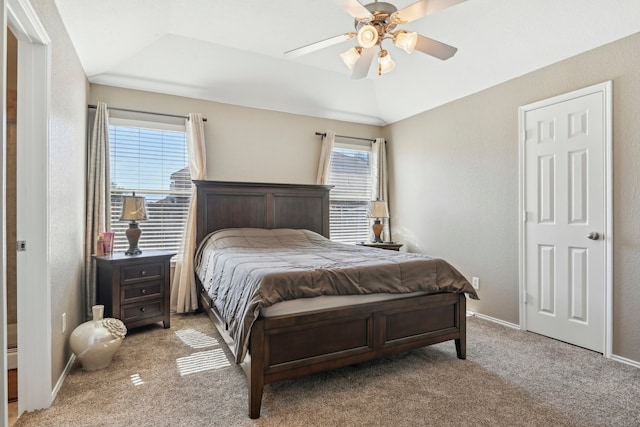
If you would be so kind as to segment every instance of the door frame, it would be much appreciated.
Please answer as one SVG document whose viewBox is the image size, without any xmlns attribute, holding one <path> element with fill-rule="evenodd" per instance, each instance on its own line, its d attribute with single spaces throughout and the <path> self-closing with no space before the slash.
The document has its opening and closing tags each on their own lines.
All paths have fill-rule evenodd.
<svg viewBox="0 0 640 427">
<path fill-rule="evenodd" d="M 0 376 L 2 383 L 0 386 L 0 413 L 2 417 L 0 420 L 0 425 L 8 425 L 7 418 L 8 407 L 7 366 L 7 291 L 6 274 L 5 274 L 7 262 L 6 253 L 7 248 L 6 241 L 6 166 L 6 120 L 0 120 L 0 136 L 2 143 L 0 150 L 0 239 L 0 291 L 0 316 L 2 323 L 0 326 L 0 345 L 2 348 L 2 354 L 0 358 Z M 0 13 L 0 24 L 4 30 L 0 46 L 2 54 L 0 58 L 0 103 L 4 117 L 6 117 L 6 87 L 7 41 L 6 43 L 7 13 L 6 8 L 3 3 Z"/>
<path fill-rule="evenodd" d="M 48 228 L 49 221 L 48 202 L 48 165 L 51 52 L 51 40 L 31 4 L 24 0 L 1 0 L 6 14 L 6 25 L 18 40 L 18 119 L 17 128 L 18 152 L 29 153 L 28 158 L 18 156 L 17 163 L 17 212 L 20 219 L 17 230 L 17 239 L 27 241 L 27 251 L 18 253 L 17 265 L 18 355 L 18 416 L 24 412 L 49 407 L 54 397 L 52 382 L 51 315 L 51 295 Z M 16 250 L 16 242 L 5 242 L 4 250 Z M 2 54 L 6 58 L 6 47 L 2 47 Z M 39 264 L 37 269 L 27 267 Z M 6 196 L 3 190 L 2 195 L 3 201 Z"/>
<path fill-rule="evenodd" d="M 603 102 L 603 111 L 604 147 L 603 154 L 604 178 L 605 204 L 604 208 L 605 228 L 603 242 L 605 246 L 605 277 L 604 326 L 604 341 L 603 345 L 605 357 L 611 358 L 613 327 L 612 323 L 613 285 L 613 167 L 612 144 L 612 80 L 598 84 L 546 99 L 519 107 L 518 114 L 519 135 L 518 140 L 519 162 L 518 166 L 519 204 L 520 219 L 519 224 L 519 313 L 520 329 L 527 330 L 526 317 L 526 251 L 525 228 L 526 224 L 525 195 L 525 151 L 526 132 L 525 125 L 525 116 L 528 111 L 563 102 L 571 99 L 596 93 L 601 93 Z"/>
</svg>

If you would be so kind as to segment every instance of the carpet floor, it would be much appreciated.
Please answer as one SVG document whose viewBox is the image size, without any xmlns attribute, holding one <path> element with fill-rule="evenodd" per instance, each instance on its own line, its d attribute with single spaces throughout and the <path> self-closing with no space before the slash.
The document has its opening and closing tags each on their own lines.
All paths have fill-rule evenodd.
<svg viewBox="0 0 640 427">
<path fill-rule="evenodd" d="M 602 355 L 531 333 L 516 330 L 473 317 L 467 319 L 467 360 L 457 360 L 453 341 L 382 359 L 266 386 L 260 420 L 250 420 L 247 415 L 247 387 L 244 372 L 232 362 L 231 355 L 206 315 L 172 315 L 172 327 L 166 330 L 157 325 L 130 331 L 109 367 L 99 371 L 85 372 L 76 361 L 50 409 L 23 414 L 15 426 L 408 426 L 640 426 L 640 369 L 606 359 Z"/>
</svg>

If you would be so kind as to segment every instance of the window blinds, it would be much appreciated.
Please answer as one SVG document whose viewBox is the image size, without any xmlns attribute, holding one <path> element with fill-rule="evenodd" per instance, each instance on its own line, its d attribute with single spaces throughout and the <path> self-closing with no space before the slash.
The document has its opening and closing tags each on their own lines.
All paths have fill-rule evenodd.
<svg viewBox="0 0 640 427">
<path fill-rule="evenodd" d="M 329 184 L 334 186 L 330 194 L 330 218 L 331 240 L 347 243 L 354 243 L 368 240 L 370 228 L 367 216 L 367 205 L 371 198 L 371 153 L 370 148 L 359 145 L 336 144 L 332 152 L 329 177 Z"/>
<path fill-rule="evenodd" d="M 145 196 L 148 220 L 140 222 L 142 233 L 138 246 L 143 250 L 164 250 L 179 251 L 191 195 L 191 182 L 188 164 L 188 156 L 184 126 L 175 127 L 137 122 L 111 120 L 110 131 L 111 219 L 111 229 L 115 232 L 114 251 L 124 251 L 129 247 L 124 231 L 130 226 L 128 222 L 119 220 L 122 207 L 122 195 Z"/>
</svg>

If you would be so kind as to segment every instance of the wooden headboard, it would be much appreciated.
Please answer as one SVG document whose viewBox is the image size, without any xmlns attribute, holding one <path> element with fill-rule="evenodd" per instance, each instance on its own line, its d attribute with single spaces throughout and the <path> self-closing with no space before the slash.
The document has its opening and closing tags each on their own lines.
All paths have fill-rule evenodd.
<svg viewBox="0 0 640 427">
<path fill-rule="evenodd" d="M 242 228 L 246 227 L 271 229 L 278 228 L 308 229 L 329 238 L 329 192 L 332 186 L 230 182 L 194 180 L 197 190 L 197 242 L 200 243 L 205 236 L 214 231 L 226 228 Z"/>
</svg>

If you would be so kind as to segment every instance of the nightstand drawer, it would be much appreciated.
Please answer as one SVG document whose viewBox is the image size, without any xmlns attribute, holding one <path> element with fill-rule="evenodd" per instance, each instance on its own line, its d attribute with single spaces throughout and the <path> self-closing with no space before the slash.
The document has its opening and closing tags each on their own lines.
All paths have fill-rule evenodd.
<svg viewBox="0 0 640 427">
<path fill-rule="evenodd" d="M 158 298 L 164 296 L 164 280 L 158 280 L 160 281 L 148 282 L 144 282 L 131 285 L 121 286 L 121 304 L 128 304 L 150 299 Z"/>
<path fill-rule="evenodd" d="M 142 281 L 162 279 L 164 276 L 164 270 L 163 263 L 158 262 L 156 263 L 152 263 L 138 264 L 122 267 L 121 278 L 121 283 L 124 284 L 134 283 Z"/>
<path fill-rule="evenodd" d="M 112 317 L 121 319 L 127 328 L 134 328 L 162 321 L 165 328 L 170 328 L 170 262 L 175 253 L 163 251 L 146 251 L 141 254 L 135 255 L 127 255 L 123 252 L 102 256 L 94 256 L 96 263 L 96 295 L 97 303 L 104 305 L 104 317 Z"/>
<path fill-rule="evenodd" d="M 121 306 L 121 320 L 126 324 L 152 317 L 161 316 L 164 314 L 163 305 L 163 299 L 156 299 L 158 300 L 147 301 L 134 304 L 130 304 Z"/>
</svg>

